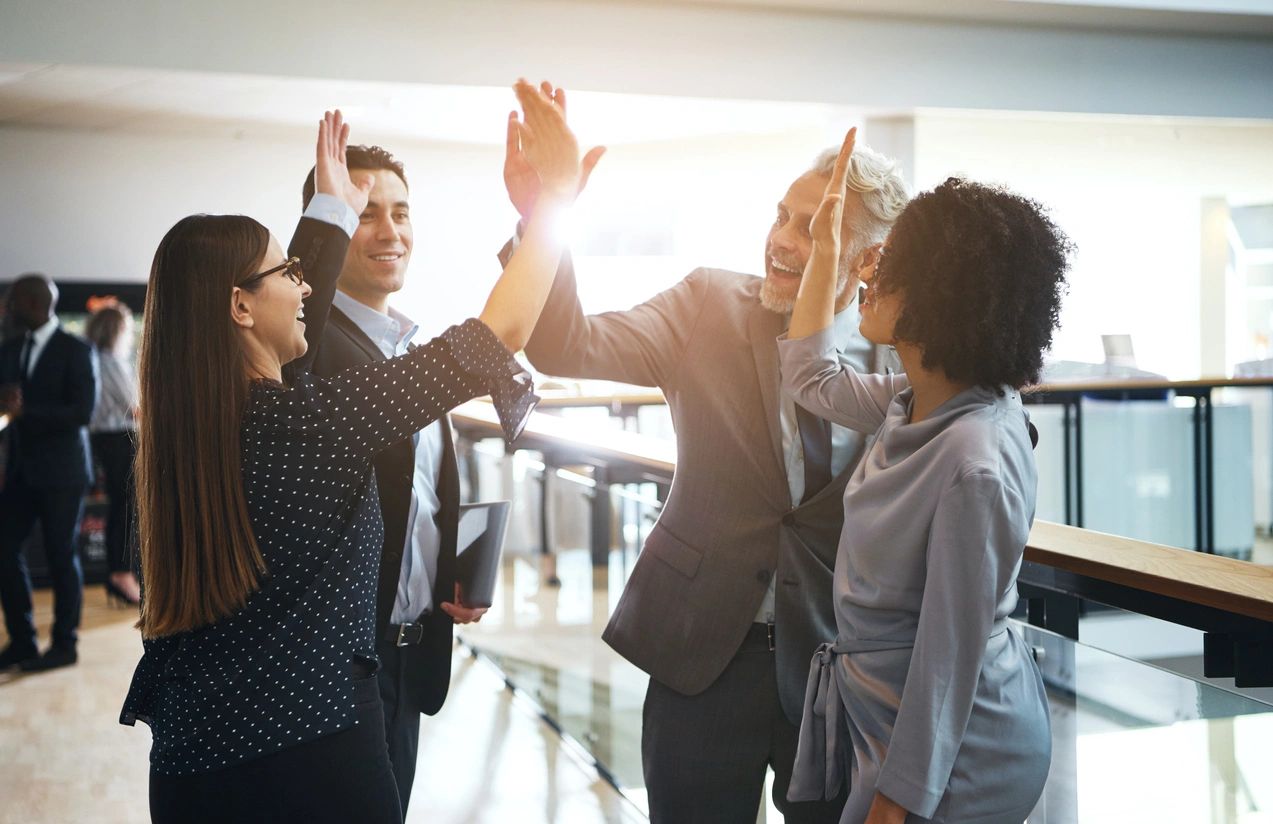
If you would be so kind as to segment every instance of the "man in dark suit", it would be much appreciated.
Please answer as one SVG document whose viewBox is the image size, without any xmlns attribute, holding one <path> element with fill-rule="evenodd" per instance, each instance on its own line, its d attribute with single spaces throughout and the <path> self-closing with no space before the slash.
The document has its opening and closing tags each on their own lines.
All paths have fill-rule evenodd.
<svg viewBox="0 0 1273 824">
<path fill-rule="evenodd" d="M 449 686 L 454 624 L 478 621 L 487 610 L 465 607 L 456 579 L 456 537 L 460 497 L 458 470 L 449 422 L 444 418 L 381 453 L 374 462 L 385 533 L 378 591 L 377 628 L 380 663 L 379 684 L 384 706 L 387 743 L 405 816 L 415 772 L 421 714 L 434 715 L 443 705 Z M 389 358 L 409 351 L 417 326 L 388 303 L 389 297 L 402 288 L 413 242 L 407 184 L 402 164 L 380 147 L 350 146 L 346 153 L 350 173 L 369 172 L 376 180 L 350 243 L 325 328 L 308 368 L 323 377 L 363 363 Z M 309 209 L 314 192 L 312 171 L 303 189 L 304 206 Z M 313 294 L 305 303 L 308 315 L 310 303 L 321 297 Z"/>
<path fill-rule="evenodd" d="M 0 670 L 17 665 L 29 672 L 74 665 L 84 579 L 75 540 L 91 475 L 87 427 L 95 404 L 98 388 L 95 354 L 88 343 L 62 330 L 55 315 L 57 287 L 43 275 L 33 274 L 20 277 L 9 290 L 9 311 L 22 334 L 0 346 L 0 410 L 11 417 L 4 487 L 0 494 L 0 592 L 10 644 L 0 654 Z M 46 559 L 53 582 L 55 613 L 51 645 L 42 656 L 37 652 L 30 577 L 21 547 L 37 521 L 41 524 Z"/>
</svg>

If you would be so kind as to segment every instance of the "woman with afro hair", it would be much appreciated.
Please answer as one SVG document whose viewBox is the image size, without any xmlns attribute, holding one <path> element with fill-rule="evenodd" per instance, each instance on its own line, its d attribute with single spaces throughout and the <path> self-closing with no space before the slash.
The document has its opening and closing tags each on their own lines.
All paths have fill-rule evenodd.
<svg viewBox="0 0 1273 824">
<path fill-rule="evenodd" d="M 1017 604 L 1016 579 L 1034 514 L 1037 482 L 1033 429 L 1021 404 L 1019 388 L 1037 381 L 1057 321 L 1071 245 L 1035 202 L 1001 189 L 954 178 L 912 200 L 882 245 L 866 251 L 855 264 L 865 289 L 859 304 L 861 333 L 872 343 L 896 347 L 905 375 L 859 375 L 838 362 L 830 339 L 846 172 L 856 132 L 849 131 L 811 230 L 814 242 L 787 334 L 779 343 L 784 389 L 800 406 L 836 423 L 876 436 L 845 490 L 845 519 L 834 576 L 837 636 L 813 657 L 790 799 L 836 798 L 846 782 L 850 792 L 840 822 L 1022 822 L 1044 791 L 1052 752 L 1047 696 L 1030 648 L 1006 620 Z"/>
</svg>

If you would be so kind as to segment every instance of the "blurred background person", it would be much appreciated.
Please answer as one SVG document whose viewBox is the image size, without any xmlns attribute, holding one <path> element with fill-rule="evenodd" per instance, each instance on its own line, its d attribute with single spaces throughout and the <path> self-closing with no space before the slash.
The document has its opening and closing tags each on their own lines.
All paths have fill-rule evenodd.
<svg viewBox="0 0 1273 824">
<path fill-rule="evenodd" d="M 93 453 L 102 468 L 108 507 L 105 535 L 109 576 L 106 582 L 106 591 L 110 600 L 135 605 L 140 603 L 140 590 L 134 571 L 133 535 L 135 498 L 133 479 L 136 421 L 138 410 L 138 383 L 132 355 L 134 320 L 127 306 L 117 301 L 111 301 L 101 306 L 90 316 L 84 333 L 98 354 L 100 388 L 99 397 L 89 428 Z"/>
<path fill-rule="evenodd" d="M 91 472 L 87 428 L 97 397 L 97 366 L 92 347 L 87 342 L 62 330 L 55 314 L 58 293 L 55 284 L 42 274 L 21 276 L 9 290 L 9 313 L 22 334 L 0 346 L 0 410 L 11 416 L 4 488 L 0 495 L 0 593 L 10 642 L 0 654 L 0 670 L 17 665 L 28 672 L 74 665 L 81 611 L 83 576 L 76 540 Z M 51 645 L 42 656 L 37 654 L 31 580 L 22 547 L 37 522 L 41 525 L 45 555 L 54 591 L 54 619 Z"/>
</svg>

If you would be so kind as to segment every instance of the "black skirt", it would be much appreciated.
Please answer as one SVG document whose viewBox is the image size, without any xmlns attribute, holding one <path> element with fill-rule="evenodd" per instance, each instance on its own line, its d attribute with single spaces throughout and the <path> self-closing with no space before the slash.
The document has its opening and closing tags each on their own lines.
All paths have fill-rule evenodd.
<svg viewBox="0 0 1273 824">
<path fill-rule="evenodd" d="M 234 822 L 361 822 L 398 824 L 402 821 L 399 800 L 387 752 L 384 721 L 376 676 L 354 680 L 355 727 L 221 770 L 192 775 L 170 776 L 151 773 L 149 790 L 151 819 L 158 824 L 188 824 Z"/>
</svg>

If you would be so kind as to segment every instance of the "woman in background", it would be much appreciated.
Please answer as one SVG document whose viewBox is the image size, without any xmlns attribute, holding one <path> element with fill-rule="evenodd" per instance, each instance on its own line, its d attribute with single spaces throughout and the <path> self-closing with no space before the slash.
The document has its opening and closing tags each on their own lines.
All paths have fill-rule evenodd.
<svg viewBox="0 0 1273 824">
<path fill-rule="evenodd" d="M 349 131 L 336 112 L 320 124 L 315 177 L 320 214 L 346 213 L 339 226 L 304 216 L 292 244 L 306 259 L 287 258 L 263 226 L 248 217 L 195 215 L 178 222 L 159 244 L 151 271 L 141 363 L 142 396 L 137 473 L 144 596 L 140 624 L 145 646 L 120 722 L 145 721 L 152 729 L 150 806 L 157 822 L 235 821 L 398 822 L 401 812 L 387 751 L 375 671 L 375 592 L 383 530 L 371 461 L 374 455 L 470 398 L 489 393 L 511 440 L 535 402 L 527 374 L 511 356 L 527 340 L 547 297 L 563 247 L 554 225 L 579 190 L 579 149 L 559 107 L 523 80 L 515 87 L 526 118 L 518 127 L 529 160 L 542 180 L 544 195 L 481 313 L 397 359 L 367 363 L 325 380 L 301 372 L 290 385 L 283 381 L 283 365 L 302 357 L 321 334 L 350 237 L 374 179 L 368 174 L 352 181 L 344 159 Z"/>
<path fill-rule="evenodd" d="M 92 313 L 86 325 L 85 335 L 97 351 L 99 364 L 99 395 L 89 427 L 92 449 L 103 470 L 108 508 L 106 524 L 106 543 L 109 577 L 105 583 L 109 600 L 135 605 L 140 604 L 140 590 L 134 571 L 133 541 L 135 497 L 133 476 L 136 422 L 138 411 L 138 383 L 132 359 L 133 317 L 127 306 L 116 301 L 105 304 Z"/>
<path fill-rule="evenodd" d="M 1070 243 L 1035 203 L 1007 191 L 955 178 L 915 198 L 900 215 L 886 242 L 857 261 L 865 288 L 860 304 L 862 335 L 875 344 L 895 346 L 907 374 L 899 376 L 858 374 L 839 364 L 828 331 L 832 322 L 845 178 L 855 135 L 850 131 L 811 229 L 814 241 L 787 337 L 779 343 L 784 388 L 798 403 L 820 416 L 875 437 L 845 490 L 845 520 L 834 575 L 838 638 L 818 650 L 812 666 L 790 798 L 834 798 L 846 781 L 849 792 L 841 823 L 918 821 L 1021 823 L 1043 792 L 1052 753 L 1045 688 L 1030 649 L 1006 620 L 1017 604 L 1016 579 L 1034 514 L 1037 480 L 1031 430 L 1018 389 L 1037 380 L 1059 313 Z"/>
</svg>

